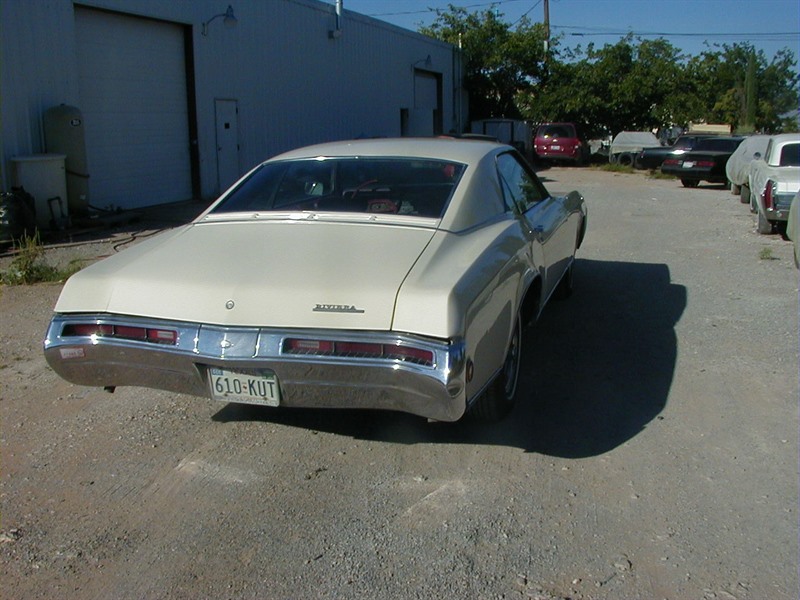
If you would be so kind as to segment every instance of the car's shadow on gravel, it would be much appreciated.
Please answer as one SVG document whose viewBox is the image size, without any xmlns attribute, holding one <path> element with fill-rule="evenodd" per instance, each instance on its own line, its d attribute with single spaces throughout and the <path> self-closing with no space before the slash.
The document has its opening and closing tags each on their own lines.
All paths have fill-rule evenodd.
<svg viewBox="0 0 800 600">
<path fill-rule="evenodd" d="M 535 326 L 526 335 L 515 411 L 501 422 L 486 424 L 466 419 L 457 423 L 428 423 L 411 415 L 373 411 L 319 410 L 268 410 L 244 405 L 228 404 L 213 417 L 217 421 L 260 420 L 389 443 L 423 443 L 503 445 L 552 456 L 578 458 L 602 454 L 630 440 L 661 414 L 666 403 L 676 365 L 677 341 L 674 327 L 686 306 L 686 289 L 671 282 L 667 265 L 577 260 L 575 292 L 568 301 L 550 303 Z"/>
</svg>

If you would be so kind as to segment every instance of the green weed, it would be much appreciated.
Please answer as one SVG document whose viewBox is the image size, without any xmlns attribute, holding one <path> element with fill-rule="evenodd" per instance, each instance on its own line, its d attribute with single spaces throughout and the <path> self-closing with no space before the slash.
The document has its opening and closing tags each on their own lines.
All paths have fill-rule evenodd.
<svg viewBox="0 0 800 600">
<path fill-rule="evenodd" d="M 601 171 L 611 172 L 618 173 L 634 173 L 636 169 L 629 165 L 623 165 L 616 163 L 608 163 L 606 164 L 602 164 L 594 168 Z"/>
<path fill-rule="evenodd" d="M 768 247 L 762 247 L 759 253 L 759 260 L 777 260 L 777 257 L 774 256 L 772 248 Z"/>
<path fill-rule="evenodd" d="M 38 232 L 33 236 L 24 235 L 19 241 L 17 247 L 17 254 L 6 271 L 0 272 L 0 283 L 8 285 L 23 285 L 44 282 L 53 282 L 62 281 L 81 269 L 79 260 L 72 260 L 65 269 L 60 269 L 48 264 L 45 260 L 43 248 Z"/>
</svg>

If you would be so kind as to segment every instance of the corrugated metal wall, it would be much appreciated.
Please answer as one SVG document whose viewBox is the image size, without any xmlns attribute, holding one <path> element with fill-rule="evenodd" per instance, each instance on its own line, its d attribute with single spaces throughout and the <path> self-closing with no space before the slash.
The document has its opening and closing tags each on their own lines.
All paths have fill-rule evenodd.
<svg viewBox="0 0 800 600">
<path fill-rule="evenodd" d="M 187 43 L 188 64 L 194 66 L 189 78 L 194 116 L 201 196 L 210 197 L 218 192 L 215 99 L 238 101 L 239 163 L 243 172 L 273 154 L 309 143 L 363 136 L 389 136 L 401 134 L 401 109 L 414 109 L 414 66 L 440 78 L 442 94 L 440 121 L 444 130 L 459 129 L 459 116 L 453 113 L 453 47 L 347 10 L 346 0 L 340 35 L 333 39 L 329 34 L 336 22 L 333 3 L 310 0 L 231 0 L 238 25 L 229 30 L 220 18 L 209 24 L 207 36 L 201 35 L 201 24 L 227 8 L 228 0 L 199 0 L 176 2 L 157 0 L 82 0 L 79 6 L 130 14 L 190 26 L 192 35 Z M 80 107 L 73 4 L 72 0 L 4 0 L 0 5 L 1 82 L 2 162 L 5 175 L 10 157 L 44 151 L 40 114 L 49 107 L 63 102 Z M 2 187 L 7 188 L 10 182 L 3 176 Z"/>
</svg>

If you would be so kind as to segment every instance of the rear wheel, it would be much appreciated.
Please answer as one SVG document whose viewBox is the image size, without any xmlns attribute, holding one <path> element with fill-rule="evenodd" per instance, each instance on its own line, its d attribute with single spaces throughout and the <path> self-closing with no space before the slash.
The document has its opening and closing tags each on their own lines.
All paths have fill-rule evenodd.
<svg viewBox="0 0 800 600">
<path fill-rule="evenodd" d="M 687 179 L 681 179 L 681 182 L 684 187 L 689 188 L 694 188 L 698 187 L 699 183 L 699 180 Z"/>
<path fill-rule="evenodd" d="M 498 421 L 508 414 L 514 406 L 520 364 L 522 337 L 521 319 L 518 314 L 501 371 L 485 391 L 475 402 L 470 410 L 470 415 L 482 421 Z"/>
<path fill-rule="evenodd" d="M 748 204 L 750 201 L 750 188 L 746 185 L 742 185 L 740 188 L 740 202 L 743 204 Z"/>
<path fill-rule="evenodd" d="M 632 154 L 628 153 L 622 153 L 618 155 L 617 163 L 623 166 L 630 166 L 632 167 L 634 163 L 634 159 Z"/>
<path fill-rule="evenodd" d="M 763 234 L 771 234 L 774 228 L 774 224 L 765 217 L 761 211 L 758 211 L 757 220 L 757 229 L 758 233 Z"/>
</svg>

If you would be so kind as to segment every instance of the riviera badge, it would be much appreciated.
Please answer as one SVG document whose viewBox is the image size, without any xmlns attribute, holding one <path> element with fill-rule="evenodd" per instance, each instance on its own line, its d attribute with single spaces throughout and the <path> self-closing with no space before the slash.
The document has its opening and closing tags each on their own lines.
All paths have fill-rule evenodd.
<svg viewBox="0 0 800 600">
<path fill-rule="evenodd" d="M 357 308 L 353 305 L 325 304 L 316 304 L 312 312 L 344 313 L 364 313 L 365 310 Z"/>
</svg>

